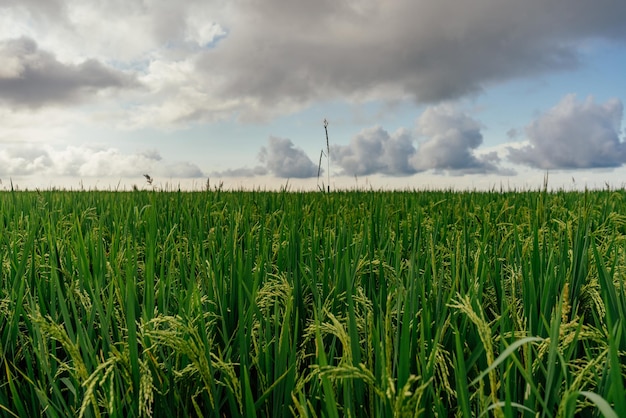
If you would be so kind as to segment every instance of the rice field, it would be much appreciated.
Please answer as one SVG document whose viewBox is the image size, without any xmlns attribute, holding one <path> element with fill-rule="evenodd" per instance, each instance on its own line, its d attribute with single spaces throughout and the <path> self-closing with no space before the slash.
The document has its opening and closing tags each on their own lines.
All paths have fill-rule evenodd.
<svg viewBox="0 0 626 418">
<path fill-rule="evenodd" d="M 455 192 L 451 191 L 397 192 L 355 191 L 320 193 L 209 190 L 204 192 L 78 192 L 56 191 L 0 193 L 0 416 L 95 417 L 291 417 L 519 417 L 626 416 L 626 192 L 619 190 L 586 191 Z"/>
</svg>

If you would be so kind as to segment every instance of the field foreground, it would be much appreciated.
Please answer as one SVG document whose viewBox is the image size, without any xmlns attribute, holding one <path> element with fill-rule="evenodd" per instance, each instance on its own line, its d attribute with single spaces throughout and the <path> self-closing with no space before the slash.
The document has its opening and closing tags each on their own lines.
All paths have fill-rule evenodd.
<svg viewBox="0 0 626 418">
<path fill-rule="evenodd" d="M 99 417 L 168 416 L 301 416 L 350 417 L 433 416 L 446 417 L 494 416 L 555 417 L 586 416 L 626 417 L 626 193 L 622 191 L 485 193 L 427 192 L 364 192 L 310 193 L 226 192 L 216 191 L 192 193 L 122 192 L 0 192 L 0 416 Z"/>
</svg>

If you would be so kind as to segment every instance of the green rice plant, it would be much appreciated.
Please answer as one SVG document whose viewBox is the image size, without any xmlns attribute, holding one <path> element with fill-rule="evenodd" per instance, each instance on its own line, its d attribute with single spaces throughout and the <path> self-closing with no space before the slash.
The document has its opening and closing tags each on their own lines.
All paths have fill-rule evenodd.
<svg viewBox="0 0 626 418">
<path fill-rule="evenodd" d="M 199 192 L 148 190 L 128 192 L 0 192 L 0 416 L 96 417 L 281 416 L 534 416 L 553 417 L 626 415 L 624 400 L 626 339 L 624 274 L 626 270 L 624 191 L 549 192 L 355 191 L 324 193 L 206 190 Z"/>
</svg>

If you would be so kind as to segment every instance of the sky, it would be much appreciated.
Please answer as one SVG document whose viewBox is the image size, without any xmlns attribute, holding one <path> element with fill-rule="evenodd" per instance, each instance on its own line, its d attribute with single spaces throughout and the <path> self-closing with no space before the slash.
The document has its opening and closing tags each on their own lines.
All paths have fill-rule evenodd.
<svg viewBox="0 0 626 418">
<path fill-rule="evenodd" d="M 332 189 L 540 189 L 547 176 L 550 187 L 569 189 L 620 187 L 626 186 L 626 134 L 623 128 L 626 93 L 626 1 L 616 0 L 181 0 L 0 0 L 0 188 L 133 189 L 200 189 L 204 188 L 317 190 L 330 184 Z"/>
</svg>

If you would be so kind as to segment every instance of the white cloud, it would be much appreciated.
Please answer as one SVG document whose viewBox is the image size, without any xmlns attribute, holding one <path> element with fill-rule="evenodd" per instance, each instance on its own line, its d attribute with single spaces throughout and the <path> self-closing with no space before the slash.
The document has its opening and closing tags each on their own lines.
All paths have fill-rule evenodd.
<svg viewBox="0 0 626 418">
<path fill-rule="evenodd" d="M 484 140 L 481 131 L 482 126 L 479 122 L 449 104 L 428 107 L 417 120 L 416 129 L 419 136 L 424 138 L 419 144 L 416 153 L 409 159 L 412 165 L 417 171 L 433 170 L 458 175 L 497 172 L 508 175 L 513 174 L 508 170 L 503 170 L 498 167 L 499 157 L 497 152 L 479 153 L 478 149 Z"/>
<path fill-rule="evenodd" d="M 59 150 L 49 146 L 42 146 L 28 145 L 13 146 L 0 150 L 0 176 L 23 176 L 27 175 L 43 177 L 50 176 L 69 176 L 85 178 L 101 178 L 140 177 L 146 172 L 155 178 L 192 178 L 203 177 L 203 173 L 198 166 L 190 162 L 170 161 L 164 160 L 156 150 L 148 150 L 143 152 L 131 154 L 125 154 L 114 148 L 95 149 L 97 148 L 69 146 Z"/>
<path fill-rule="evenodd" d="M 479 150 L 482 143 L 481 124 L 449 104 L 428 107 L 417 120 L 415 133 L 402 128 L 391 134 L 379 126 L 364 129 L 352 138 L 348 145 L 332 145 L 330 152 L 332 168 L 337 169 L 339 176 L 364 176 L 378 174 L 397 177 L 408 176 L 421 172 L 432 170 L 434 174 L 442 174 L 446 173 L 455 175 L 495 173 L 508 176 L 515 173 L 510 169 L 504 169 L 499 166 L 500 158 L 496 150 Z M 300 149 L 296 148 L 290 139 L 270 137 L 268 146 L 262 148 L 258 158 L 263 165 L 252 168 L 242 168 L 213 173 L 212 176 L 239 177 L 263 175 L 270 171 L 275 177 L 290 178 L 308 178 L 317 176 L 319 167 Z M 423 139 L 416 148 L 415 138 Z"/>
<path fill-rule="evenodd" d="M 165 178 L 197 178 L 204 177 L 203 171 L 194 163 L 187 161 L 181 162 L 172 162 L 161 165 L 157 164 L 154 171 L 153 170 L 155 176 L 159 176 Z"/>
<path fill-rule="evenodd" d="M 253 168 L 245 167 L 210 173 L 213 177 L 252 177 L 270 174 L 278 178 L 293 178 L 302 179 L 315 177 L 318 173 L 318 168 L 301 148 L 296 148 L 290 139 L 274 137 L 273 136 L 268 139 L 268 145 L 262 147 L 259 152 L 258 157 L 261 164 Z"/>
<path fill-rule="evenodd" d="M 497 156 L 493 154 L 485 155 L 478 157 L 474 152 L 482 143 L 483 139 L 480 123 L 449 105 L 441 105 L 427 108 L 417 121 L 417 134 L 426 138 L 419 146 L 418 151 L 411 159 L 411 163 L 416 170 L 422 171 L 431 169 L 438 170 L 447 170 L 455 174 L 478 173 L 484 173 L 498 170 L 494 164 L 497 160 Z"/>
<path fill-rule="evenodd" d="M 380 127 L 367 128 L 355 136 L 347 146 L 336 146 L 331 149 L 332 161 L 341 168 L 341 175 L 358 175 L 381 174 L 397 176 L 411 175 L 420 172 L 431 170 L 438 174 L 447 173 L 457 175 L 484 173 L 512 174 L 511 170 L 503 170 L 498 166 L 499 158 L 497 152 L 480 152 L 479 148 L 483 141 L 480 123 L 450 105 L 429 106 L 417 120 L 415 133 L 402 128 L 391 135 Z M 415 138 L 421 139 L 415 147 Z"/>
<path fill-rule="evenodd" d="M 304 178 L 315 177 L 319 169 L 304 152 L 302 149 L 295 147 L 291 140 L 283 138 L 270 137 L 267 146 L 262 148 L 259 154 L 259 160 L 264 163 L 268 170 L 277 177 L 284 178 Z"/>
<path fill-rule="evenodd" d="M 227 33 L 223 27 L 217 22 L 206 21 L 205 18 L 200 18 L 197 15 L 187 16 L 187 26 L 185 32 L 184 40 L 195 44 L 201 47 L 208 47 L 214 45 L 215 42 L 226 35 Z"/>
<path fill-rule="evenodd" d="M 0 143 L 5 144 L 28 142 L 32 143 L 37 142 L 49 144 L 55 144 L 68 137 L 68 133 L 72 127 L 82 126 L 85 118 L 74 112 L 65 109 L 53 108 L 44 108 L 35 110 L 27 108 L 9 108 L 0 106 Z"/>
<path fill-rule="evenodd" d="M 268 170 L 263 166 L 256 166 L 253 168 L 248 168 L 244 167 L 240 168 L 226 170 L 217 172 L 213 172 L 210 176 L 219 177 L 251 177 L 262 176 L 268 174 Z"/>
<path fill-rule="evenodd" d="M 348 146 L 331 146 L 331 161 L 341 168 L 341 173 L 345 175 L 356 175 L 361 176 L 376 173 L 401 176 L 414 174 L 418 171 L 410 165 L 409 160 L 415 152 L 411 133 L 407 130 L 401 129 L 391 135 L 381 127 L 377 126 L 362 131 L 352 138 Z"/>
<path fill-rule="evenodd" d="M 53 163 L 52 159 L 47 151 L 35 146 L 16 147 L 14 146 L 0 150 L 0 175 L 28 175 L 37 173 L 46 172 L 52 167 Z"/>
<path fill-rule="evenodd" d="M 618 167 L 626 163 L 626 145 L 620 138 L 623 107 L 621 101 L 615 99 L 597 105 L 591 97 L 579 102 L 574 95 L 568 95 L 554 107 L 541 115 L 526 128 L 526 133 L 529 143 L 521 148 L 509 148 L 509 159 L 513 162 L 543 169 L 574 169 Z"/>
</svg>

